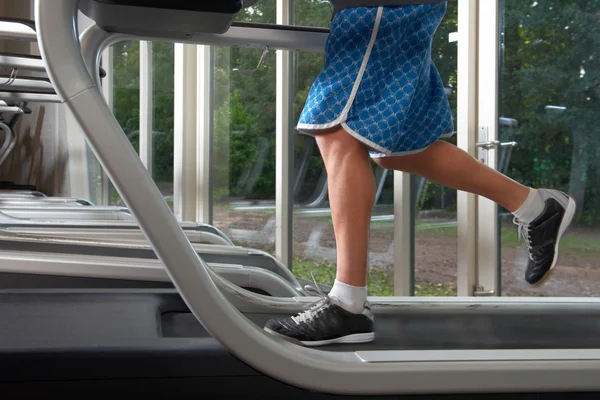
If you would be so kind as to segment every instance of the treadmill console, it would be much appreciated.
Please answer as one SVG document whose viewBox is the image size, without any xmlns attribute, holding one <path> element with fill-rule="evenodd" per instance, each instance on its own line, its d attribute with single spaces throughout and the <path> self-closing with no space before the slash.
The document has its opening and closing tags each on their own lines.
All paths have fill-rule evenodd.
<svg viewBox="0 0 600 400">
<path fill-rule="evenodd" d="M 79 7 L 81 12 L 96 22 L 98 26 L 109 32 L 116 32 L 149 38 L 165 38 L 175 40 L 184 40 L 198 33 L 207 33 L 222 34 L 227 32 L 231 26 L 237 13 L 243 8 L 252 5 L 256 1 L 230 0 L 221 0 L 212 2 L 201 0 L 100 0 L 81 0 Z"/>
</svg>

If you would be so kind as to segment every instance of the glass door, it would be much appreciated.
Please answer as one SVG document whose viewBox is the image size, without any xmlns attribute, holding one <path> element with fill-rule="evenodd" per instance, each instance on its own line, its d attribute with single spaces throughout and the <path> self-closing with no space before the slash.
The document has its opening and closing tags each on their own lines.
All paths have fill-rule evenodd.
<svg viewBox="0 0 600 400">
<path fill-rule="evenodd" d="M 509 144 L 499 150 L 498 166 L 511 177 L 527 185 L 539 188 L 554 188 L 567 192 L 577 200 L 578 210 L 573 224 L 561 241 L 559 262 L 553 275 L 543 286 L 536 288 L 529 287 L 524 280 L 527 257 L 523 241 L 518 240 L 516 227 L 512 223 L 512 216 L 505 210 L 499 208 L 501 260 L 501 280 L 504 296 L 597 297 L 600 291 L 600 148 L 597 141 L 600 136 L 600 5 L 599 1 L 557 0 L 534 1 L 502 0 L 501 11 L 501 65 L 499 83 L 501 121 L 498 134 L 499 141 Z"/>
</svg>

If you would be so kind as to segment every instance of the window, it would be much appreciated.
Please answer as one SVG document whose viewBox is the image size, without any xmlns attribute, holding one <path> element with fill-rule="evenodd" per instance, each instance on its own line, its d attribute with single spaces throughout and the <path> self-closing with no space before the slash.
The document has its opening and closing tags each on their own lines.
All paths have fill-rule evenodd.
<svg viewBox="0 0 600 400">
<path fill-rule="evenodd" d="M 509 296 L 553 296 L 582 297 L 597 296 L 600 292 L 600 229 L 600 151 L 596 141 L 600 135 L 600 59 L 597 29 L 600 11 L 598 2 L 572 1 L 559 5 L 554 2 L 525 2 L 514 0 L 505 0 L 503 13 L 501 75 L 501 142 L 508 144 L 502 150 L 502 168 L 513 178 L 525 184 L 539 188 L 556 188 L 569 193 L 576 199 L 579 206 L 574 225 L 562 240 L 560 258 L 556 271 L 550 280 L 540 288 L 529 288 L 523 280 L 527 258 L 523 241 L 519 241 L 510 214 L 501 209 L 502 226 L 501 241 L 503 294 Z M 517 142 L 513 148 L 510 142 Z"/>
<path fill-rule="evenodd" d="M 413 188 L 415 199 L 415 295 L 440 296 L 456 295 L 457 255 L 457 191 L 415 176 Z M 432 57 L 441 76 L 446 85 L 448 96 L 455 120 L 457 111 L 457 43 L 451 40 L 452 34 L 458 30 L 458 7 L 456 2 L 449 2 L 446 15 L 434 39 Z M 456 145 L 456 136 L 446 140 Z"/>
<path fill-rule="evenodd" d="M 149 167 L 155 181 L 168 202 L 172 205 L 173 185 L 173 171 L 174 83 L 174 45 L 170 43 L 151 43 L 149 47 L 151 53 L 150 58 L 152 62 L 152 75 L 150 83 L 152 102 L 151 119 L 152 123 L 151 134 L 152 140 Z M 136 150 L 140 152 L 140 90 L 142 84 L 140 74 L 140 41 L 127 41 L 118 43 L 112 46 L 113 58 L 113 113 Z M 109 201 L 111 205 L 123 205 L 118 193 L 111 187 Z"/>
</svg>

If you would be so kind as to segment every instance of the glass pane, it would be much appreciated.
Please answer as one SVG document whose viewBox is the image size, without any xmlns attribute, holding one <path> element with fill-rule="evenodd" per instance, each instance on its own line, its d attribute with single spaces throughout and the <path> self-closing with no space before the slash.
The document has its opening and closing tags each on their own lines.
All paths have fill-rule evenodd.
<svg viewBox="0 0 600 400">
<path fill-rule="evenodd" d="M 213 172 L 214 225 L 223 230 L 236 244 L 274 252 L 275 196 L 275 130 L 276 106 L 275 81 L 276 77 L 275 58 L 272 52 L 258 71 L 249 76 L 233 72 L 234 68 L 255 68 L 263 51 L 255 49 L 215 47 L 214 129 L 213 134 L 214 157 Z M 295 139 L 294 163 L 296 175 L 293 185 L 295 206 L 294 221 L 293 269 L 297 276 L 309 280 L 311 271 L 323 283 L 332 284 L 335 272 L 335 242 L 328 203 L 326 175 L 319 152 L 312 138 L 298 135 Z M 446 294 L 453 288 L 437 285 L 455 281 L 456 243 L 454 203 L 455 195 L 451 191 L 425 183 L 414 190 L 422 194 L 418 206 L 422 212 L 417 223 L 417 294 Z M 172 195 L 173 157 L 173 44 L 153 43 L 154 160 L 153 174 L 165 197 Z M 370 249 L 370 295 L 393 295 L 393 173 L 374 167 L 379 189 L 372 225 Z M 115 54 L 115 111 L 117 118 L 127 133 L 139 130 L 139 41 L 117 45 Z M 294 53 L 294 115 L 291 123 L 295 126 L 313 81 L 324 65 L 323 53 Z M 433 52 L 436 63 L 449 88 L 456 88 L 456 45 L 448 42 L 448 34 L 456 30 L 456 6 L 450 5 L 448 14 L 435 42 Z M 294 22 L 300 25 L 328 26 L 331 16 L 329 3 L 320 1 L 294 2 Z M 275 23 L 275 2 L 263 1 L 241 13 L 238 20 Z M 420 256 L 425 244 L 432 240 L 444 240 L 444 251 L 436 252 L 434 261 Z M 452 269 L 435 272 L 418 266 L 436 266 L 436 262 Z M 139 142 L 132 135 L 132 142 L 137 149 Z M 455 97 L 450 98 L 455 110 Z M 119 201 L 115 193 L 114 205 Z"/>
<path fill-rule="evenodd" d="M 152 43 L 152 92 L 153 100 L 152 105 L 153 109 L 152 170 L 154 180 L 170 206 L 173 207 L 174 154 L 174 43 Z"/>
<path fill-rule="evenodd" d="M 140 45 L 139 41 L 125 41 L 113 45 L 114 56 L 113 69 L 114 76 L 113 81 L 113 112 L 124 132 L 131 140 L 136 137 L 139 132 L 140 92 L 139 78 L 140 76 Z M 125 205 L 111 183 L 110 188 L 109 205 Z M 136 150 L 140 150 L 138 146 L 135 146 Z"/>
<path fill-rule="evenodd" d="M 329 1 L 321 0 L 291 0 L 293 7 L 293 13 L 292 24 L 300 26 L 325 28 L 329 28 L 332 14 L 332 10 Z"/>
<path fill-rule="evenodd" d="M 236 21 L 252 22 L 261 23 L 276 23 L 276 0 L 261 0 L 256 3 L 250 7 L 243 9 L 236 17 Z"/>
<path fill-rule="evenodd" d="M 214 225 L 230 237 L 235 244 L 263 250 L 274 253 L 275 187 L 276 93 L 275 89 L 276 61 L 273 51 L 268 55 L 259 69 L 250 75 L 233 72 L 234 68 L 255 69 L 262 55 L 262 49 L 229 48 L 219 47 L 215 49 L 215 77 L 213 146 L 214 156 L 213 177 Z M 260 1 L 240 14 L 237 20 L 262 23 L 275 23 L 275 1 Z"/>
<path fill-rule="evenodd" d="M 174 44 L 160 42 L 152 44 L 152 118 L 153 122 L 152 131 L 152 175 L 163 195 L 167 198 L 167 202 L 172 205 L 173 187 L 174 105 Z M 114 52 L 114 113 L 121 126 L 135 149 L 139 152 L 140 139 L 139 135 L 140 121 L 140 41 L 129 41 L 117 43 L 113 46 Z M 113 205 L 124 205 L 112 184 L 109 202 Z"/>
<path fill-rule="evenodd" d="M 296 206 L 294 217 L 294 273 L 309 280 L 311 271 L 322 283 L 331 284 L 335 278 L 335 238 L 327 198 L 326 176 L 320 154 L 312 138 L 300 135 L 296 140 L 295 158 L 296 178 L 294 190 Z M 434 295 L 448 295 L 453 293 L 456 279 L 456 191 L 419 181 L 414 189 L 420 193 L 418 207 L 420 212 L 417 221 L 417 294 Z M 393 173 L 373 166 L 379 193 L 371 224 L 370 249 L 369 294 L 375 296 L 393 296 L 394 238 L 393 219 Z M 448 42 L 449 34 L 457 30 L 457 6 L 451 3 L 445 21 L 437 34 L 433 49 L 433 57 L 447 86 L 456 92 L 456 44 Z M 324 65 L 324 54 L 298 53 L 296 57 L 295 84 L 294 123 L 298 119 L 312 84 Z M 328 2 L 318 1 L 295 1 L 294 6 L 294 21 L 297 25 L 329 27 L 331 16 L 331 9 Z M 452 94 L 450 98 L 453 110 L 456 110 L 456 97 Z M 435 242 L 440 251 L 431 252 L 431 241 Z"/>
<path fill-rule="evenodd" d="M 578 212 L 574 224 L 564 237 L 560 247 L 560 257 L 554 275 L 540 288 L 530 288 L 524 280 L 527 257 L 523 241 L 518 242 L 517 231 L 507 210 L 501 210 L 502 224 L 501 246 L 503 294 L 509 296 L 561 296 L 580 297 L 597 296 L 600 290 L 600 160 L 600 149 L 597 145 L 597 139 L 600 135 L 600 64 L 598 25 L 600 21 L 600 5 L 597 1 L 541 2 L 523 2 L 519 0 L 505 0 L 503 14 L 503 49 L 501 79 L 501 142 L 516 142 L 516 147 L 506 146 L 502 148 L 500 169 L 521 183 L 538 188 L 555 188 L 570 193 L 578 202 Z"/>
<path fill-rule="evenodd" d="M 457 253 L 457 191 L 415 176 L 414 189 L 416 210 L 415 227 L 415 294 L 427 296 L 443 296 L 456 295 Z M 446 15 L 436 35 L 433 45 L 432 57 L 441 76 L 447 88 L 448 96 L 455 120 L 457 108 L 457 43 L 450 40 L 451 34 L 458 31 L 458 7 L 456 2 L 449 2 Z M 456 145 L 456 136 L 446 140 Z"/>
</svg>

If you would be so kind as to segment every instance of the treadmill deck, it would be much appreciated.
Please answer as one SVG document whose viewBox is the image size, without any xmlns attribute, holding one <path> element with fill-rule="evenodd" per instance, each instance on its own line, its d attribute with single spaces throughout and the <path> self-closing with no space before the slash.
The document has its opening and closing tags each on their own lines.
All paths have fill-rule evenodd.
<svg viewBox="0 0 600 400">
<path fill-rule="evenodd" d="M 235 357 L 206 331 L 190 313 L 178 293 L 171 289 L 88 290 L 4 290 L 0 292 L 0 387 L 3 393 L 34 394 L 50 391 L 54 393 L 80 393 L 92 390 L 96 393 L 189 393 L 246 398 L 261 398 L 336 399 L 340 397 L 307 392 L 276 381 L 258 372 Z M 456 306 L 456 308 L 402 307 L 380 310 L 374 309 L 377 318 L 375 343 L 365 345 L 345 345 L 324 347 L 323 351 L 345 351 L 441 349 L 598 348 L 600 344 L 600 306 L 592 303 L 553 311 L 537 307 L 512 311 L 506 308 Z M 260 326 L 274 315 L 245 314 Z M 514 398 L 515 394 L 494 395 L 490 398 Z M 533 393 L 518 398 L 545 398 Z M 578 398 L 587 398 L 592 394 L 580 394 Z M 392 396 L 372 398 L 409 398 Z M 463 395 L 455 398 L 471 398 Z"/>
<path fill-rule="evenodd" d="M 0 290 L 0 354 L 18 353 L 22 351 L 95 351 L 102 348 L 125 349 L 154 348 L 158 350 L 172 347 L 191 347 L 211 341 L 215 345 L 219 344 L 207 332 L 191 313 L 174 289 L 127 289 L 41 290 Z M 549 306 L 527 307 L 493 306 L 471 307 L 459 304 L 447 307 L 421 305 L 417 307 L 374 308 L 376 319 L 376 339 L 372 344 L 327 346 L 320 349 L 337 351 L 394 350 L 530 349 L 600 349 L 600 303 L 577 303 L 553 309 Z M 260 326 L 278 314 L 244 313 L 250 320 Z"/>
</svg>

